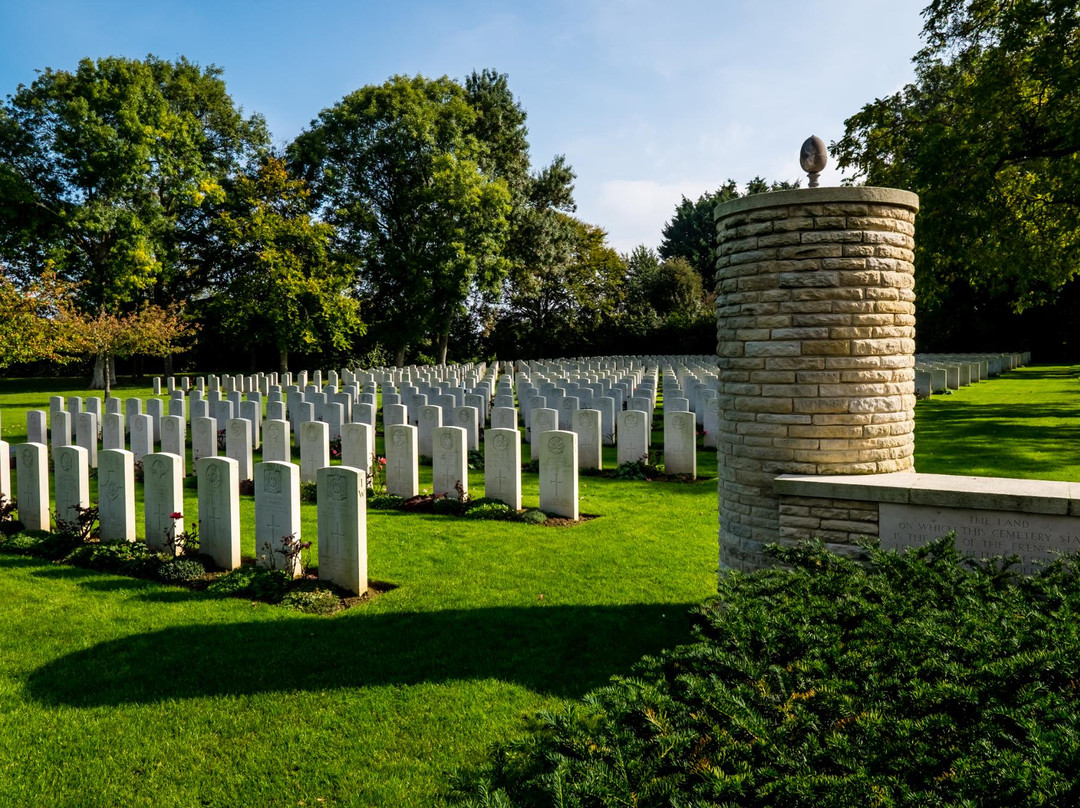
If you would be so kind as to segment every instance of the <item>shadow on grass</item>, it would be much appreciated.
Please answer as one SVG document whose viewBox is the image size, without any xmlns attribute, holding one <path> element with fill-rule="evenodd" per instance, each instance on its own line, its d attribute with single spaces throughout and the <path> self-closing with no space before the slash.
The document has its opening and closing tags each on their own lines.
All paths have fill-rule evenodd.
<svg viewBox="0 0 1080 808">
<path fill-rule="evenodd" d="M 1080 410 L 1056 407 L 1050 408 L 1018 404 L 974 404 L 949 402 L 937 407 L 926 407 L 919 411 L 915 436 L 916 467 L 920 472 L 966 474 L 977 468 L 1000 468 L 1013 477 L 1025 473 L 1052 479 L 1075 477 L 1080 470 L 1070 471 L 1079 464 L 1075 448 L 1080 438 Z"/>
<path fill-rule="evenodd" d="M 176 627 L 107 642 L 63 656 L 31 673 L 27 691 L 38 702 L 85 707 L 157 702 L 165 700 L 373 686 L 434 684 L 467 679 L 494 679 L 517 683 L 537 692 L 565 698 L 578 697 L 628 669 L 640 657 L 689 639 L 689 603 L 615 606 L 560 606 L 502 607 L 420 613 L 371 614 L 349 613 L 333 618 L 300 617 L 273 621 Z"/>
</svg>

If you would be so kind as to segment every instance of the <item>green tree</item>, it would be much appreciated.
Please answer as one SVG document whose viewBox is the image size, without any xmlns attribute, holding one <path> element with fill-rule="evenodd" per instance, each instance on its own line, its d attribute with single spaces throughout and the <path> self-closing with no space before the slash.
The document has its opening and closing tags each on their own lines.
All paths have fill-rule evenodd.
<svg viewBox="0 0 1080 808">
<path fill-rule="evenodd" d="M 698 272 L 704 288 L 711 290 L 714 285 L 714 270 L 716 232 L 714 214 L 717 205 L 742 196 L 737 183 L 730 179 L 714 192 L 707 192 L 694 201 L 683 196 L 672 218 L 663 228 L 659 254 L 664 259 L 683 258 Z M 746 195 L 800 187 L 798 182 L 779 181 L 770 183 L 759 176 L 747 183 Z"/>
<path fill-rule="evenodd" d="M 513 274 L 508 282 L 494 342 L 507 355 L 560 355 L 575 349 L 587 350 L 594 335 L 605 327 L 612 325 L 616 314 L 624 306 L 626 263 L 607 243 L 605 230 L 557 212 L 561 219 L 548 241 L 550 252 L 548 259 Z"/>
<path fill-rule="evenodd" d="M 333 253 L 333 226 L 312 220 L 309 211 L 309 190 L 304 182 L 290 176 L 283 160 L 269 157 L 250 175 L 237 179 L 228 208 L 220 213 L 215 228 L 223 248 L 219 270 L 212 281 L 219 293 L 213 308 L 225 331 L 250 342 L 252 347 L 265 346 L 277 352 L 279 371 L 287 371 L 290 352 L 323 346 L 342 351 L 350 347 L 352 337 L 364 332 L 357 299 L 351 294 L 355 269 Z"/>
<path fill-rule="evenodd" d="M 1080 267 L 1080 64 L 1080 7 L 1071 0 L 935 0 L 923 10 L 925 47 L 914 57 L 917 78 L 899 92 L 871 103 L 845 122 L 845 136 L 831 147 L 841 168 L 853 170 L 854 180 L 908 189 L 919 194 L 921 202 L 916 258 L 916 285 L 922 309 L 942 308 L 948 299 L 969 297 L 974 289 L 983 301 L 1006 298 L 1016 312 L 1052 299 Z"/>
<path fill-rule="evenodd" d="M 217 67 L 201 68 L 183 58 L 174 64 L 151 56 L 142 61 L 119 58 L 81 61 L 75 72 L 45 69 L 30 86 L 21 85 L 0 109 L 0 257 L 17 277 L 27 281 L 53 267 L 61 279 L 77 284 L 76 304 L 91 316 L 120 315 L 147 300 L 167 305 L 197 287 L 196 273 L 207 245 L 201 240 L 215 203 L 223 199 L 222 183 L 242 159 L 268 141 L 261 117 L 244 118 L 226 92 Z M 103 362 L 98 362 L 95 384 L 103 387 Z"/>
<path fill-rule="evenodd" d="M 21 289 L 6 273 L 0 276 L 0 369 L 17 364 L 43 360 L 62 361 L 69 336 L 62 317 L 64 304 L 70 289 L 48 273 Z"/>
<path fill-rule="evenodd" d="M 371 301 L 372 323 L 386 343 L 394 349 L 396 362 L 403 365 L 406 348 L 430 332 L 439 338 L 438 362 L 445 361 L 449 330 L 454 317 L 462 312 L 470 293 L 497 290 L 508 266 L 503 255 L 510 198 L 505 179 L 492 177 L 480 167 L 485 151 L 471 130 L 477 117 L 462 87 L 451 79 L 397 76 L 378 86 L 364 86 L 321 114 L 290 148 L 291 159 L 310 181 L 323 217 L 337 227 L 342 248 L 361 264 L 361 288 Z"/>
</svg>

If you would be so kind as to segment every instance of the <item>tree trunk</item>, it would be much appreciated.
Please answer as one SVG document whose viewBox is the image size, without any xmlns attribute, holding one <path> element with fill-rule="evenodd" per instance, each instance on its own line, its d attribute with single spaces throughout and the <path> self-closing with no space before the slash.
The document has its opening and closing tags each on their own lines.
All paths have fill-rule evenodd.
<svg viewBox="0 0 1080 808">
<path fill-rule="evenodd" d="M 108 400 L 111 395 L 112 374 L 110 364 L 112 360 L 112 356 L 108 356 L 102 361 L 102 357 L 99 357 L 95 364 L 96 367 L 99 362 L 104 366 L 103 380 L 104 378 L 104 399 Z"/>
<path fill-rule="evenodd" d="M 107 389 L 107 375 L 105 371 L 106 365 L 106 358 L 101 355 L 95 356 L 94 366 L 90 383 L 90 389 Z"/>
<path fill-rule="evenodd" d="M 163 374 L 166 378 L 174 375 L 174 360 L 172 354 L 167 354 L 163 359 Z"/>
<path fill-rule="evenodd" d="M 278 372 L 282 374 L 289 372 L 288 371 L 289 350 L 285 348 L 279 348 L 279 353 Z"/>
<path fill-rule="evenodd" d="M 108 358 L 108 368 L 110 384 L 114 385 L 118 382 L 118 378 L 116 370 L 116 360 L 115 356 L 111 355 Z"/>
<path fill-rule="evenodd" d="M 448 328 L 438 335 L 438 353 L 437 364 L 442 365 L 446 365 L 446 360 L 449 335 L 449 330 Z"/>
<path fill-rule="evenodd" d="M 395 367 L 403 367 L 405 363 L 405 354 L 407 346 L 403 345 L 396 349 L 395 354 Z"/>
</svg>

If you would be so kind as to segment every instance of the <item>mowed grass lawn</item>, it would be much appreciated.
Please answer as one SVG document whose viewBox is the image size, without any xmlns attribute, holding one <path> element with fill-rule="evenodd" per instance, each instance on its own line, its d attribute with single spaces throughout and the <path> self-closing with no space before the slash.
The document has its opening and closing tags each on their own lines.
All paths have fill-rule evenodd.
<svg viewBox="0 0 1080 808">
<path fill-rule="evenodd" d="M 715 591 L 717 566 L 715 478 L 691 484 L 631 482 L 581 477 L 581 511 L 600 517 L 567 529 L 374 511 L 368 513 L 369 576 L 397 586 L 372 601 L 329 618 L 304 615 L 286 609 L 0 554 L 0 806 L 428 806 L 443 804 L 451 773 L 479 761 L 493 742 L 523 733 L 527 715 L 577 697 L 629 668 L 636 658 L 689 638 L 688 610 Z M 5 441 L 25 441 L 25 409 L 46 407 L 51 393 L 81 394 L 53 383 L 0 383 L 0 413 Z M 524 475 L 526 506 L 538 504 L 537 475 Z M 303 506 L 303 534 L 315 537 L 315 505 Z M 700 472 L 715 477 L 715 453 L 700 453 Z M 474 495 L 483 494 L 483 473 L 469 472 Z M 196 514 L 194 491 L 186 490 L 185 514 Z M 119 394 L 149 396 L 149 389 L 126 387 Z M 254 539 L 247 533 L 242 554 L 254 556 Z M 244 497 L 245 523 L 251 525 L 252 498 Z M 421 468 L 421 486 L 430 488 L 431 468 Z"/>
<path fill-rule="evenodd" d="M 694 484 L 629 482 L 581 477 L 582 511 L 600 517 L 569 529 L 370 511 L 368 517 L 369 575 L 397 586 L 370 602 L 328 619 L 0 553 L 0 805 L 96 806 L 426 806 L 443 804 L 451 773 L 479 761 L 491 743 L 522 733 L 528 714 L 572 700 L 629 668 L 635 659 L 688 638 L 687 610 L 715 591 L 717 498 L 713 478 Z M 1080 480 L 1080 375 L 1075 367 L 1034 367 L 917 405 L 917 469 L 926 472 Z M 88 395 L 77 382 L 0 382 L 4 440 L 25 440 L 25 409 L 46 408 L 49 394 Z M 525 505 L 537 505 L 537 475 L 525 474 Z M 304 535 L 315 536 L 314 505 L 304 505 Z M 701 452 L 700 473 L 715 476 L 715 454 Z M 469 473 L 474 494 L 482 494 L 483 474 Z M 149 396 L 149 388 L 123 387 L 118 394 Z M 196 513 L 193 491 L 187 490 L 186 514 Z M 250 533 L 244 538 L 243 555 L 255 554 Z M 430 468 L 421 468 L 421 486 L 430 486 Z M 252 499 L 242 499 L 250 526 Z"/>
<path fill-rule="evenodd" d="M 1080 483 L 1080 366 L 1032 366 L 1008 372 L 999 377 L 919 402 L 916 408 L 915 464 L 917 471 L 931 473 L 1058 480 Z"/>
</svg>

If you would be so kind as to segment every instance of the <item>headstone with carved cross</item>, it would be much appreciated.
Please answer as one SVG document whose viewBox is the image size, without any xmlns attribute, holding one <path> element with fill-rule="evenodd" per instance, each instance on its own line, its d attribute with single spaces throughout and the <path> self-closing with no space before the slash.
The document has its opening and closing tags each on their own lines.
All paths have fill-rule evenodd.
<svg viewBox="0 0 1080 808">
<path fill-rule="evenodd" d="M 171 551 L 177 555 L 179 550 L 175 542 L 176 537 L 184 531 L 182 478 L 180 457 L 170 453 L 150 453 L 143 457 L 144 485 L 144 517 L 145 539 L 149 548 L 157 552 Z"/>
<path fill-rule="evenodd" d="M 267 568 L 282 569 L 288 574 L 294 577 L 300 573 L 300 556 L 296 549 L 301 539 L 300 504 L 300 475 L 298 465 L 277 461 L 256 463 L 254 480 L 255 488 L 255 544 L 259 564 Z"/>
<path fill-rule="evenodd" d="M 368 587 L 367 563 L 366 498 L 367 482 L 365 473 L 361 470 L 345 466 L 319 468 L 317 476 L 317 508 L 319 576 L 358 595 L 364 593 Z"/>
<path fill-rule="evenodd" d="M 637 410 L 626 410 L 618 413 L 617 420 L 617 465 L 641 461 L 647 459 L 649 448 L 648 438 L 650 423 L 650 416 L 645 412 Z"/>
<path fill-rule="evenodd" d="M 238 464 L 238 473 L 241 479 L 253 479 L 253 457 L 250 428 L 250 424 L 246 419 L 234 418 L 226 422 L 226 456 L 236 460 Z"/>
<path fill-rule="evenodd" d="M 98 478 L 98 499 L 100 536 L 101 542 L 136 541 L 136 531 L 134 457 L 131 452 L 121 449 L 104 449 L 99 453 Z"/>
<path fill-rule="evenodd" d="M 419 494 L 419 484 L 417 438 L 417 428 L 410 425 L 400 424 L 388 427 L 385 439 L 386 465 L 386 479 L 387 493 L 392 496 L 399 496 L 407 500 Z"/>
<path fill-rule="evenodd" d="M 88 453 L 82 446 L 66 446 L 53 449 L 54 473 L 54 489 L 55 509 L 58 521 L 73 523 L 77 521 L 81 510 L 89 506 Z"/>
<path fill-rule="evenodd" d="M 48 449 L 45 444 L 27 443 L 19 446 L 16 451 L 17 473 L 17 483 L 16 498 L 18 505 L 19 519 L 27 529 L 48 531 L 50 527 L 49 494 L 48 485 Z"/>
<path fill-rule="evenodd" d="M 229 571 L 240 566 L 239 465 L 233 458 L 210 457 L 202 458 L 196 462 L 196 472 L 198 479 L 198 508 L 200 531 L 200 551 L 211 558 L 218 567 Z"/>
<path fill-rule="evenodd" d="M 600 411 L 593 409 L 582 409 L 574 412 L 572 420 L 572 430 L 578 437 L 578 469 L 602 469 L 602 424 Z"/>
<path fill-rule="evenodd" d="M 329 425 L 323 422 L 310 421 L 301 425 L 299 432 L 300 440 L 300 476 L 301 482 L 315 482 L 318 469 L 330 465 L 329 448 Z"/>
<path fill-rule="evenodd" d="M 693 413 L 686 411 L 669 411 L 664 414 L 664 471 L 669 474 L 684 474 L 696 476 L 696 421 Z"/>
<path fill-rule="evenodd" d="M 467 495 L 468 491 L 467 460 L 467 443 L 468 437 L 466 429 L 456 426 L 441 426 L 433 429 L 433 454 L 432 458 L 433 478 L 433 494 L 456 499 L 461 497 L 458 487 Z M 476 411 L 472 408 L 461 408 L 471 410 Z"/>
<path fill-rule="evenodd" d="M 349 423 L 342 425 L 342 451 L 341 464 L 352 468 L 359 469 L 370 475 L 375 455 L 375 439 L 374 428 L 368 424 Z"/>
<path fill-rule="evenodd" d="M 573 431 L 554 430 L 540 433 L 539 477 L 540 499 L 540 510 L 547 514 L 577 520 L 579 516 L 578 491 L 578 453 L 577 436 Z"/>
<path fill-rule="evenodd" d="M 492 428 L 485 432 L 485 496 L 502 501 L 515 510 L 521 510 L 521 433 L 515 428 Z"/>
<path fill-rule="evenodd" d="M 283 419 L 266 420 L 263 429 L 263 436 L 262 457 L 263 461 L 291 462 L 291 432 L 289 422 Z"/>
</svg>

